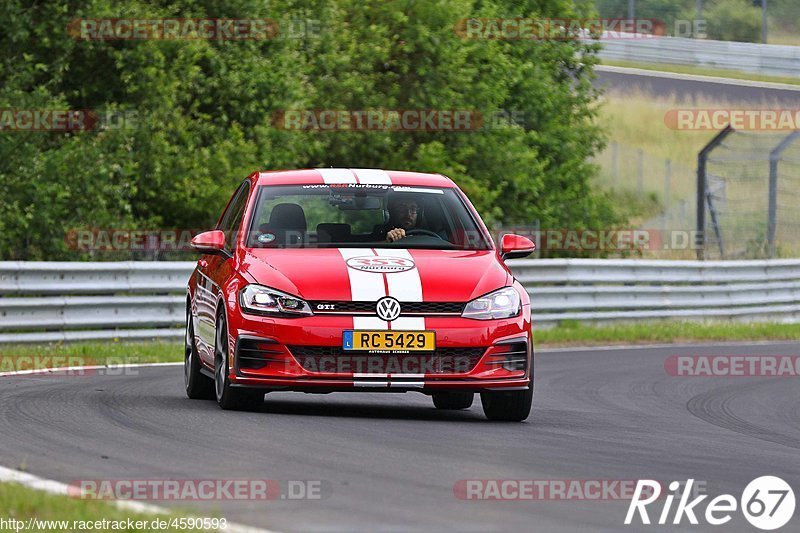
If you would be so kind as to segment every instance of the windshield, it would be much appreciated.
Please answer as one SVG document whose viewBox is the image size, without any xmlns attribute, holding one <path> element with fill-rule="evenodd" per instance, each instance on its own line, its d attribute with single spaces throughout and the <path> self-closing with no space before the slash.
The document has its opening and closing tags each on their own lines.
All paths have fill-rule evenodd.
<svg viewBox="0 0 800 533">
<path fill-rule="evenodd" d="M 486 235 L 480 229 L 474 217 L 455 190 L 446 188 L 379 185 L 297 185 L 260 187 L 247 241 L 248 247 L 259 248 L 376 247 L 485 250 L 491 247 Z"/>
</svg>

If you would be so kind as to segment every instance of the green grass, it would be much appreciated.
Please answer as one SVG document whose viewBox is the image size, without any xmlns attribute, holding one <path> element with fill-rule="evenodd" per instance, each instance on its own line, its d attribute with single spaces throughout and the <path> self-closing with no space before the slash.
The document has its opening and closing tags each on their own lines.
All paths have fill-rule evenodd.
<svg viewBox="0 0 800 533">
<path fill-rule="evenodd" d="M 602 326 L 585 325 L 572 321 L 565 321 L 557 327 L 535 331 L 537 346 L 553 346 L 619 344 L 673 343 L 707 341 L 800 340 L 800 324 L 713 322 L 691 322 L 663 321 Z M 2 367 L 4 359 L 19 356 L 40 356 L 85 357 L 87 362 L 78 364 L 101 364 L 97 361 L 107 361 L 112 364 L 160 362 L 181 362 L 183 355 L 182 343 L 153 341 L 149 342 L 101 342 L 74 344 L 0 346 L 0 371 L 13 369 Z M 63 360 L 54 359 L 63 364 Z"/>
<path fill-rule="evenodd" d="M 745 80 L 800 85 L 800 78 L 784 76 L 775 76 L 758 74 L 726 69 L 706 67 L 700 67 L 662 63 L 643 63 L 627 61 L 609 60 L 602 60 L 602 65 L 635 68 L 646 70 L 668 72 L 682 74 L 700 75 Z"/>
<path fill-rule="evenodd" d="M 46 344 L 29 344 L 0 346 L 0 372 L 33 368 L 73 366 L 135 364 L 141 363 L 178 362 L 183 360 L 183 344 L 179 342 L 152 341 L 148 342 L 130 342 L 108 341 L 101 342 L 64 343 Z"/>
<path fill-rule="evenodd" d="M 694 322 L 666 321 L 600 326 L 585 325 L 572 321 L 565 321 L 560 326 L 550 329 L 538 330 L 534 332 L 537 347 L 580 346 L 627 344 L 676 343 L 715 341 L 755 341 L 778 340 L 800 340 L 800 324 L 712 322 Z"/>
<path fill-rule="evenodd" d="M 658 98 L 642 93 L 631 93 L 624 96 L 606 95 L 601 103 L 597 119 L 599 125 L 607 131 L 610 147 L 611 141 L 632 149 L 640 149 L 648 156 L 659 158 L 659 167 L 652 170 L 660 175 L 663 171 L 663 160 L 670 159 L 674 164 L 696 168 L 697 153 L 716 135 L 717 131 L 695 131 L 671 129 L 664 120 L 668 111 L 676 109 L 701 109 L 730 107 L 731 104 L 721 100 L 710 100 L 698 99 L 690 103 L 684 102 L 676 96 Z M 637 162 L 633 153 L 623 153 L 618 162 L 619 170 L 629 169 L 636 170 Z M 764 106 L 744 105 L 736 104 L 736 108 L 755 108 Z M 646 166 L 645 173 L 649 173 Z"/>
<path fill-rule="evenodd" d="M 779 27 L 771 23 L 768 32 L 768 44 L 774 44 L 783 45 L 800 46 L 800 36 L 796 30 L 793 30 Z"/>
<path fill-rule="evenodd" d="M 34 527 L 32 531 L 75 531 L 88 530 L 73 522 L 78 521 L 95 523 L 102 520 L 125 521 L 131 519 L 134 523 L 132 528 L 124 527 L 115 531 L 147 531 L 154 530 L 151 525 L 155 519 L 166 520 L 185 518 L 190 515 L 172 514 L 163 514 L 153 515 L 136 513 L 121 509 L 109 502 L 98 500 L 81 499 L 52 494 L 28 488 L 16 483 L 0 483 L 0 519 L 14 519 L 24 521 L 26 526 L 29 519 L 69 521 L 67 529 L 51 523 L 49 528 L 42 523 L 38 529 Z M 203 531 L 203 529 L 183 529 L 177 528 L 158 529 L 164 531 Z M 135 521 L 145 522 L 146 526 L 137 529 Z M 110 531 L 111 529 L 93 527 L 92 530 Z M 14 528 L 7 527 L 4 529 L 14 531 Z M 207 518 L 212 518 L 209 512 Z"/>
</svg>

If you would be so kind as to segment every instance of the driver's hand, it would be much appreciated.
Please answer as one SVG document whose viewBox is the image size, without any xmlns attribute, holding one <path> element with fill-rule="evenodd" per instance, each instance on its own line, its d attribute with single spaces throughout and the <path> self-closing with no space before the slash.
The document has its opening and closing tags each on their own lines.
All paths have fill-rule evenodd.
<svg viewBox="0 0 800 533">
<path fill-rule="evenodd" d="M 406 236 L 405 230 L 401 228 L 397 228 L 390 230 L 387 234 L 386 238 L 387 242 L 394 242 L 403 238 Z"/>
</svg>

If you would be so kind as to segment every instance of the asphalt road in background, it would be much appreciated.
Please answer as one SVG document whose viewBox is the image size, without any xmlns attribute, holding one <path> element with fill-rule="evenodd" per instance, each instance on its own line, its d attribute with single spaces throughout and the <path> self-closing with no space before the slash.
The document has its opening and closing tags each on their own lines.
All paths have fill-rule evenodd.
<svg viewBox="0 0 800 533">
<path fill-rule="evenodd" d="M 763 475 L 779 475 L 800 491 L 800 389 L 797 378 L 693 378 L 668 376 L 664 359 L 675 354 L 797 355 L 800 344 L 774 344 L 622 349 L 542 353 L 537 355 L 534 412 L 526 423 L 495 423 L 485 420 L 478 401 L 465 412 L 437 412 L 428 397 L 418 394 L 359 394 L 305 395 L 298 393 L 274 393 L 254 412 L 223 412 L 214 402 L 188 400 L 183 393 L 182 367 L 141 368 L 124 376 L 23 376 L 0 378 L 0 464 L 59 481 L 132 478 L 322 480 L 322 500 L 227 501 L 188 504 L 202 516 L 204 510 L 217 508 L 233 521 L 278 531 L 568 531 L 755 531 L 738 511 L 727 526 L 689 526 L 684 518 L 682 527 L 623 526 L 628 501 L 467 501 L 454 497 L 454 484 L 463 479 L 626 480 L 650 478 L 664 481 L 698 479 L 710 496 L 729 492 L 738 498 L 749 481 Z M 800 530 L 798 513 L 782 531 Z M 661 505 L 650 513 L 657 520 Z"/>
<path fill-rule="evenodd" d="M 613 94 L 641 93 L 661 97 L 675 96 L 685 101 L 691 101 L 698 98 L 716 102 L 725 101 L 736 103 L 758 104 L 800 108 L 800 85 L 794 86 L 729 79 L 716 79 L 712 78 L 617 67 L 598 66 L 596 85 Z"/>
</svg>

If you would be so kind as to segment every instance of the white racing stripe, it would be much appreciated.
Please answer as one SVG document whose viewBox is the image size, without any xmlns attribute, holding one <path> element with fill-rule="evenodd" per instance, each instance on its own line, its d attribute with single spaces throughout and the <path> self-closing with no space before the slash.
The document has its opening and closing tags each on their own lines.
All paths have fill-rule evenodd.
<svg viewBox="0 0 800 533">
<path fill-rule="evenodd" d="M 423 302 L 421 278 L 417 267 L 407 271 L 387 274 L 386 278 L 390 295 L 401 302 Z M 403 330 L 425 330 L 425 317 L 400 317 L 392 322 L 392 329 Z M 413 260 L 410 252 L 405 249 L 375 249 L 378 255 L 384 257 L 398 257 Z"/>
<path fill-rule="evenodd" d="M 389 384 L 390 388 L 423 388 L 425 383 L 424 379 L 426 374 L 390 374 L 391 379 Z"/>
<path fill-rule="evenodd" d="M 393 380 L 398 376 L 393 374 L 391 376 L 392 380 L 389 385 L 390 388 L 424 388 L 425 384 L 424 380 L 416 381 L 405 381 L 397 382 Z"/>
<path fill-rule="evenodd" d="M 354 387 L 389 387 L 389 374 L 382 374 L 378 373 L 374 374 L 362 373 L 353 373 Z"/>
<path fill-rule="evenodd" d="M 402 302 L 423 302 L 421 278 L 417 268 L 402 272 L 383 273 L 365 272 L 347 267 L 352 300 L 376 301 L 387 294 Z M 354 388 L 368 387 L 424 388 L 424 374 L 354 374 Z M 425 317 L 400 317 L 391 322 L 391 330 L 426 330 Z M 389 329 L 388 323 L 375 316 L 353 316 L 354 329 Z M 395 257 L 413 260 L 410 251 L 403 249 L 377 249 L 373 252 L 382 257 Z M 345 262 L 351 258 L 373 254 L 372 250 L 343 248 L 339 250 Z M 399 382 L 392 381 L 399 377 Z"/>
<path fill-rule="evenodd" d="M 355 301 L 367 301 L 374 302 L 387 295 L 382 274 L 357 270 L 346 266 L 350 283 L 351 298 Z M 386 321 L 380 319 L 376 316 L 353 316 L 354 329 L 381 330 L 389 329 Z M 365 248 L 340 248 L 339 251 L 345 261 L 351 258 L 363 256 L 374 257 L 372 250 Z"/>
<path fill-rule="evenodd" d="M 351 169 L 355 174 L 361 184 L 386 185 L 391 185 L 392 182 L 390 177 L 386 171 L 379 169 Z"/>
<path fill-rule="evenodd" d="M 315 170 L 321 175 L 325 184 L 338 184 L 349 183 L 356 184 L 356 177 L 352 171 L 348 169 L 338 168 L 324 168 Z"/>
</svg>

